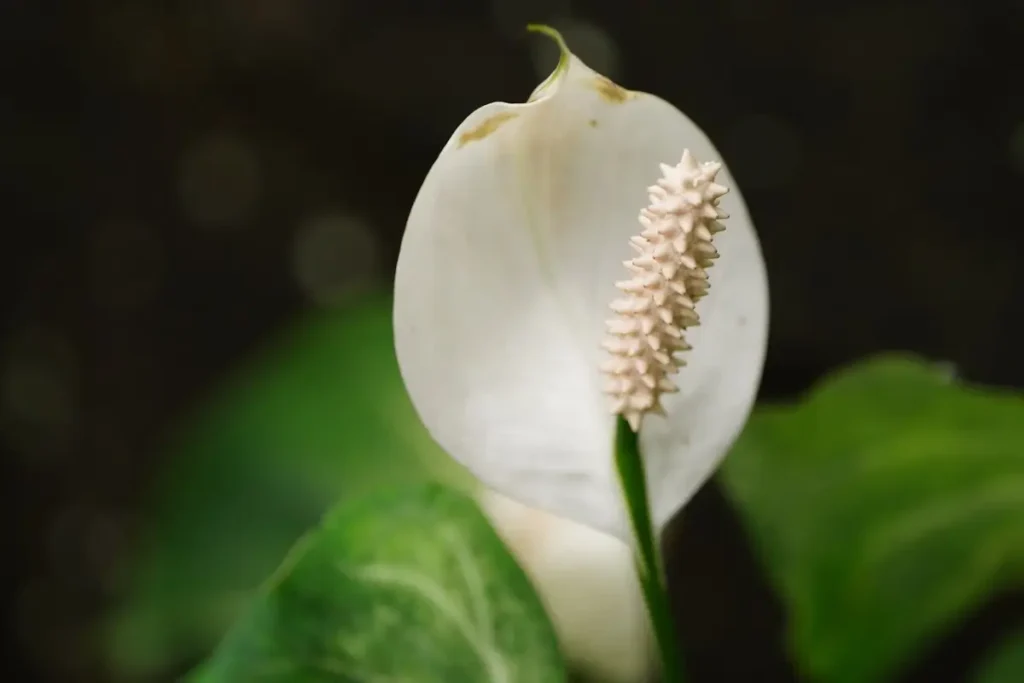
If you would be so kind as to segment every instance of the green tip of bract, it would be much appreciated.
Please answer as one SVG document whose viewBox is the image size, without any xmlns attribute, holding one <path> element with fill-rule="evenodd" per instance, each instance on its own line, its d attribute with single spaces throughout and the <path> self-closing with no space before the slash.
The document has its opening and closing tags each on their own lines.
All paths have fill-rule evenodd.
<svg viewBox="0 0 1024 683">
<path fill-rule="evenodd" d="M 531 23 L 526 26 L 528 31 L 542 34 L 552 39 L 558 46 L 560 54 L 558 63 L 554 71 L 548 79 L 538 87 L 538 92 L 568 66 L 568 61 L 570 52 L 562 36 L 556 29 L 544 24 Z"/>
<path fill-rule="evenodd" d="M 527 30 L 531 32 L 540 33 L 549 37 L 557 43 L 563 55 L 563 56 L 569 51 L 561 34 L 556 29 L 544 24 L 532 23 L 527 25 Z"/>
</svg>

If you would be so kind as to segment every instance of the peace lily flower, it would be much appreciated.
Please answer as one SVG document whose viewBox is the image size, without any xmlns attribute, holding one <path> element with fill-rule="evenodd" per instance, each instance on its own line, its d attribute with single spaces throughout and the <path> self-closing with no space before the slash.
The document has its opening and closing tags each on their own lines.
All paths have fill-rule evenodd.
<svg viewBox="0 0 1024 683">
<path fill-rule="evenodd" d="M 767 339 L 768 302 L 766 273 L 755 230 L 735 183 L 706 135 L 678 109 L 653 95 L 625 90 L 592 70 L 570 52 L 558 35 L 549 30 L 562 52 L 556 69 L 525 104 L 492 103 L 479 108 L 459 126 L 428 173 L 411 210 L 398 259 L 394 297 L 395 346 L 402 374 L 414 405 L 435 440 L 490 488 L 521 502 L 626 539 L 632 535 L 613 461 L 614 434 L 619 414 L 639 433 L 654 525 L 658 531 L 714 471 L 745 423 L 759 384 Z"/>
</svg>

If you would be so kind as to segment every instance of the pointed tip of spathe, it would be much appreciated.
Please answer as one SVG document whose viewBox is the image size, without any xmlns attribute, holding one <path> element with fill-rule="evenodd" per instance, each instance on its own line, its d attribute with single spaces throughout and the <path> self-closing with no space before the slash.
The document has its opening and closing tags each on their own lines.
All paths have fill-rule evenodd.
<svg viewBox="0 0 1024 683">
<path fill-rule="evenodd" d="M 554 41 L 558 46 L 563 60 L 570 52 L 562 35 L 558 30 L 548 25 L 539 23 L 529 23 L 526 27 L 527 32 L 538 33 L 546 36 Z"/>
<path fill-rule="evenodd" d="M 564 42 L 563 38 L 558 30 L 546 24 L 538 23 L 533 22 L 526 25 L 526 30 L 530 32 L 539 33 L 546 35 L 559 42 Z"/>
<path fill-rule="evenodd" d="M 559 49 L 559 57 L 558 62 L 553 71 L 546 80 L 539 85 L 530 96 L 529 101 L 532 102 L 547 90 L 549 86 L 557 80 L 559 76 L 568 70 L 571 53 L 561 33 L 552 27 L 545 24 L 531 23 L 526 26 L 527 31 L 544 35 L 553 40 Z"/>
</svg>

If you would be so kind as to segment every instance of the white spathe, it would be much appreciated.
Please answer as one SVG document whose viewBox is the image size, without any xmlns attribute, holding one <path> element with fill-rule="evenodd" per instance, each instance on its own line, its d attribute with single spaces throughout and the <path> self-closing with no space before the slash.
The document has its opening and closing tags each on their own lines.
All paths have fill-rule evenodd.
<svg viewBox="0 0 1024 683">
<path fill-rule="evenodd" d="M 486 485 L 516 500 L 627 539 L 631 536 L 611 453 L 615 426 L 600 367 L 608 354 L 600 347 L 626 259 L 632 256 L 628 241 L 641 230 L 637 215 L 647 204 L 647 188 L 658 180 L 660 163 L 676 164 L 686 148 L 701 162 L 722 160 L 702 130 L 672 105 L 652 95 L 623 90 L 589 68 L 563 47 L 560 65 L 526 104 L 491 103 L 475 111 L 459 126 L 428 173 L 411 210 L 398 259 L 394 297 L 395 346 L 403 379 L 420 417 L 436 441 Z M 768 330 L 768 283 L 757 236 L 740 193 L 726 166 L 715 180 L 730 189 L 719 205 L 730 217 L 713 242 L 721 256 L 709 271 L 710 291 L 696 306 L 702 324 L 687 331 L 686 365 L 674 379 L 681 391 L 663 397 L 666 416 L 648 415 L 639 431 L 654 522 L 659 530 L 713 472 L 745 424 L 760 381 Z"/>
<path fill-rule="evenodd" d="M 487 489 L 481 489 L 477 495 L 481 507 L 529 577 L 554 626 L 560 647 L 573 671 L 593 683 L 644 683 L 651 680 L 658 666 L 650 622 L 635 569 L 635 555 L 623 541 L 580 524 L 526 506 Z"/>
</svg>

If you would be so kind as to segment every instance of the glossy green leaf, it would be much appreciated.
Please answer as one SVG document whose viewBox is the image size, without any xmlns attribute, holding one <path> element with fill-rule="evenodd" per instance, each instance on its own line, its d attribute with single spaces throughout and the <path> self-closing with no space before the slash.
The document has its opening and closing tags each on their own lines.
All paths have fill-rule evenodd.
<svg viewBox="0 0 1024 683">
<path fill-rule="evenodd" d="M 791 649 L 796 662 L 814 679 L 826 683 L 864 683 L 887 680 L 955 621 L 1002 588 L 1021 583 L 1024 578 L 1024 400 L 1015 394 L 960 385 L 944 370 L 907 357 L 887 356 L 852 367 L 825 381 L 798 405 L 763 409 L 754 417 L 725 465 L 723 479 L 788 609 Z"/>
<path fill-rule="evenodd" d="M 1021 683 L 1024 679 L 1024 629 L 1021 629 L 1000 642 L 972 678 L 973 683 Z"/>
<path fill-rule="evenodd" d="M 374 495 L 340 507 L 298 546 L 225 639 L 209 663 L 192 678 L 198 683 L 377 683 L 388 680 L 412 683 L 559 683 L 566 679 L 552 627 L 525 575 L 469 496 L 434 484 Z"/>
<path fill-rule="evenodd" d="M 110 646 L 114 667 L 140 674 L 207 653 L 252 591 L 270 574 L 295 540 L 315 523 L 333 502 L 388 484 L 436 479 L 468 486 L 469 476 L 437 447 L 423 428 L 406 396 L 393 352 L 390 299 L 378 296 L 341 310 L 314 313 L 256 358 L 242 366 L 188 421 L 166 460 L 168 467 L 158 477 L 147 522 L 148 542 L 131 570 L 132 590 L 113 624 Z"/>
</svg>

